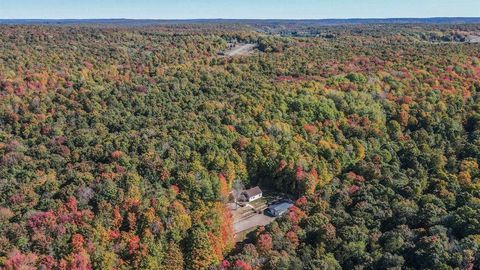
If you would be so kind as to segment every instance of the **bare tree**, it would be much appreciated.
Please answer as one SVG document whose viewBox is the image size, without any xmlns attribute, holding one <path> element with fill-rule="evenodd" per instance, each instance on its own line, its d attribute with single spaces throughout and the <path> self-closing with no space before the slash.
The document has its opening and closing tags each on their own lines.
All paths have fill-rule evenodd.
<svg viewBox="0 0 480 270">
<path fill-rule="evenodd" d="M 244 185 L 242 181 L 238 179 L 235 179 L 233 183 L 233 189 L 232 193 L 234 200 L 235 205 L 235 209 L 237 209 L 238 205 L 238 201 L 241 196 L 241 195 L 244 190 Z"/>
</svg>

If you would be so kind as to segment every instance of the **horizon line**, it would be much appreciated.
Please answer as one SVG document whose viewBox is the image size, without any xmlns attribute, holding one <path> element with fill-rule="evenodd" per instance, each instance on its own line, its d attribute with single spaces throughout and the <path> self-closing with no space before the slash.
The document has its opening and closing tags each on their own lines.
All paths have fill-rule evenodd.
<svg viewBox="0 0 480 270">
<path fill-rule="evenodd" d="M 343 18 L 341 17 L 319 18 L 224 18 L 220 17 L 216 18 L 211 17 L 207 18 L 140 18 L 114 17 L 103 17 L 81 18 L 0 18 L 0 21 L 15 20 L 33 20 L 49 20 L 53 21 L 64 20 L 140 20 L 163 21 L 173 21 L 196 20 L 287 20 L 291 21 L 320 20 L 371 20 L 394 19 L 480 19 L 480 16 L 445 16 L 423 17 L 410 17 L 347 17 Z"/>
</svg>

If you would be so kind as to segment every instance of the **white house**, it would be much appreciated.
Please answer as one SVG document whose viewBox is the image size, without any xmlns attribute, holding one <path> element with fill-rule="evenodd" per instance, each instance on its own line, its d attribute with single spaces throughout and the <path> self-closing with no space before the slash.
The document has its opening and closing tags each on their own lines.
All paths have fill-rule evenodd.
<svg viewBox="0 0 480 270">
<path fill-rule="evenodd" d="M 257 186 L 250 189 L 243 191 L 242 194 L 246 199 L 249 202 L 251 202 L 258 199 L 262 197 L 262 190 Z"/>
</svg>

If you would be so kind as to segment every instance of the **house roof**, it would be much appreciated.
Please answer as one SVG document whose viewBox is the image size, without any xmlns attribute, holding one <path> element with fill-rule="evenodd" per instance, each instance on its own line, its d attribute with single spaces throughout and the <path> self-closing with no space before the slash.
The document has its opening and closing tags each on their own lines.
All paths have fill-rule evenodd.
<svg viewBox="0 0 480 270">
<path fill-rule="evenodd" d="M 262 193 L 262 190 L 257 186 L 255 187 L 254 187 L 250 189 L 244 191 L 244 192 L 248 197 L 252 197 L 258 195 Z"/>
</svg>

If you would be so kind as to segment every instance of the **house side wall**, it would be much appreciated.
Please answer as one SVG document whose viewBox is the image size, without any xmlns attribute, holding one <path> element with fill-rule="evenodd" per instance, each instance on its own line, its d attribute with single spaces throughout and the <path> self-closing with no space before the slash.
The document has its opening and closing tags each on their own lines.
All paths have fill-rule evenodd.
<svg viewBox="0 0 480 270">
<path fill-rule="evenodd" d="M 253 196 L 249 198 L 249 202 L 256 200 L 262 197 L 262 193 L 259 194 L 254 196 Z"/>
</svg>

